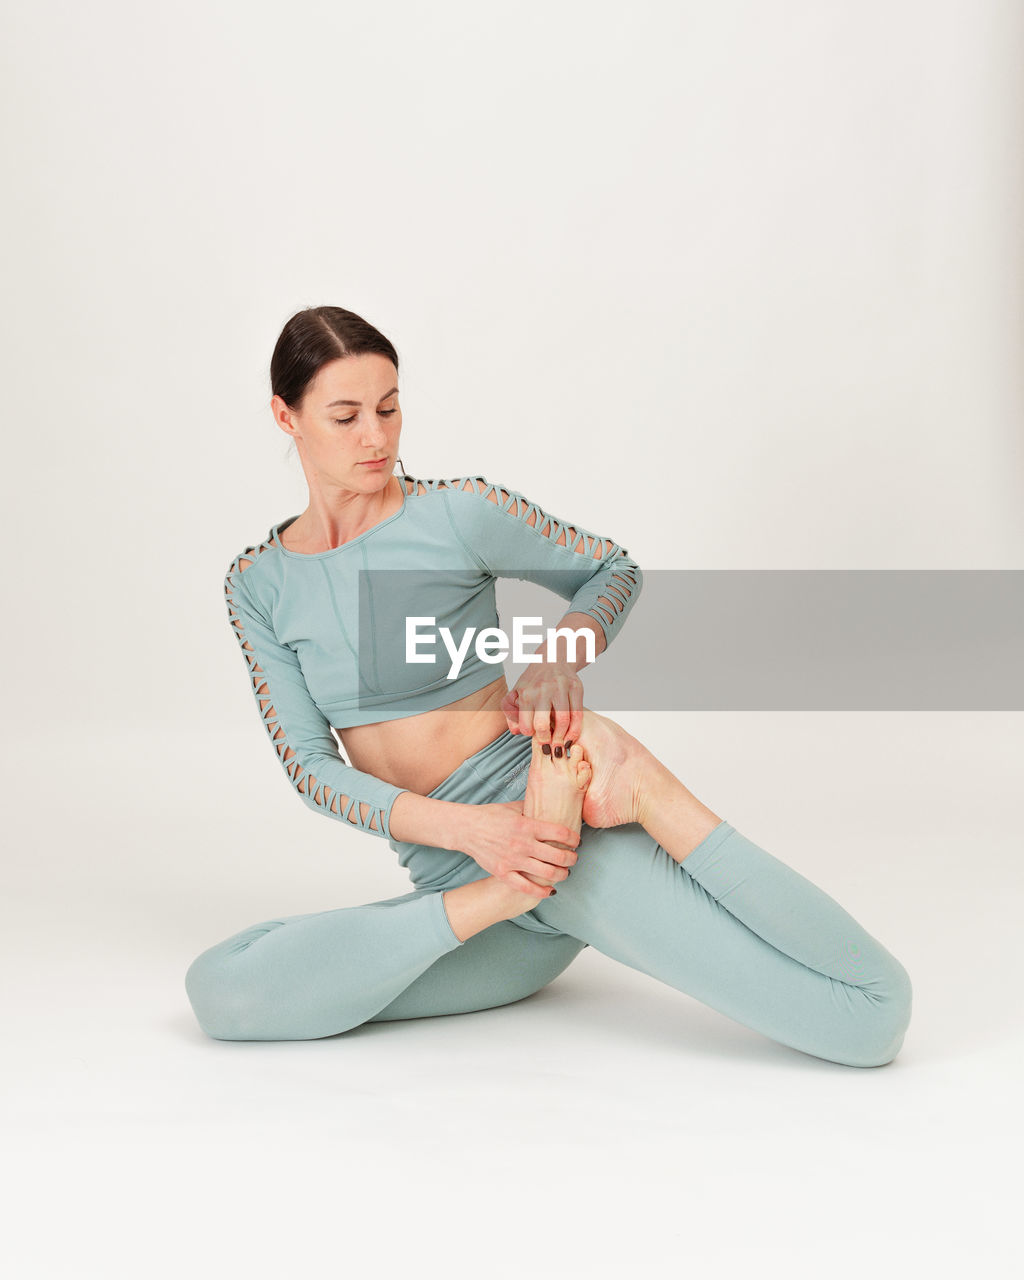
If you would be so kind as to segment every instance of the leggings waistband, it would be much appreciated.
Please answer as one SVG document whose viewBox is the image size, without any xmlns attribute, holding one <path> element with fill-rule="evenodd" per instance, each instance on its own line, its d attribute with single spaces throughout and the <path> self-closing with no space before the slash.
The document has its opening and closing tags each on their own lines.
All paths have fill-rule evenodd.
<svg viewBox="0 0 1024 1280">
<path fill-rule="evenodd" d="M 442 799 L 461 799 L 468 783 L 479 785 L 481 781 L 500 787 L 505 785 L 523 769 L 527 767 L 531 758 L 533 737 L 523 734 L 513 734 L 507 728 L 503 733 L 465 760 L 437 787 L 429 793 L 429 798 Z"/>
</svg>

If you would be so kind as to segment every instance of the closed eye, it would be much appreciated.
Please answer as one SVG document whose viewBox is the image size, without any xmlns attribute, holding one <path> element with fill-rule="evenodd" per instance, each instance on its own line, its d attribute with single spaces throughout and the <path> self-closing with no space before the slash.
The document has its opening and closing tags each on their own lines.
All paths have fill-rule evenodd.
<svg viewBox="0 0 1024 1280">
<path fill-rule="evenodd" d="M 352 417 L 345 419 L 333 419 L 337 424 L 342 425 L 350 423 L 355 420 L 357 415 L 353 415 Z M 396 409 L 378 411 L 381 416 L 390 416 L 397 412 L 397 409 Z"/>
</svg>

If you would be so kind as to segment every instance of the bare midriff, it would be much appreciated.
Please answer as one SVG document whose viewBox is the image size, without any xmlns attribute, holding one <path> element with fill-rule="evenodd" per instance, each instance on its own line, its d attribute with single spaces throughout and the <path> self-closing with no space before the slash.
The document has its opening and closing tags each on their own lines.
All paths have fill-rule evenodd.
<svg viewBox="0 0 1024 1280">
<path fill-rule="evenodd" d="M 351 765 L 396 786 L 426 796 L 467 759 L 506 731 L 508 724 L 500 705 L 509 689 L 503 673 L 488 686 L 446 706 L 411 716 L 384 722 L 336 729 Z"/>
</svg>

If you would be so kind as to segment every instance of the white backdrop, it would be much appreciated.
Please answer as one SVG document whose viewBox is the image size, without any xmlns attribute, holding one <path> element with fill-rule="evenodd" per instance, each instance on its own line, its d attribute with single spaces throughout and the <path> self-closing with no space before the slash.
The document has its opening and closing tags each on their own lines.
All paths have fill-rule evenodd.
<svg viewBox="0 0 1024 1280">
<path fill-rule="evenodd" d="M 306 817 L 268 747 L 223 606 L 222 578 L 232 557 L 306 502 L 303 474 L 269 412 L 268 360 L 281 325 L 299 307 L 330 302 L 363 314 L 399 349 L 405 468 L 420 477 L 482 473 L 623 544 L 644 568 L 1021 568 L 1024 525 L 1021 362 L 1024 198 L 1024 10 L 1012 0 L 819 0 L 478 4 L 55 3 L 7 4 L 3 15 L 5 456 L 5 858 L 13 905 L 6 931 L 13 1185 L 24 1200 L 18 1274 L 133 1274 L 145 1246 L 147 1269 L 243 1263 L 251 1274 L 326 1261 L 397 1272 L 432 1263 L 452 1274 L 604 1274 L 714 1255 L 725 1266 L 875 1267 L 1008 1258 L 1001 1139 L 1019 1070 L 1020 713 L 619 715 L 716 811 L 837 897 L 905 963 L 915 983 L 915 1014 L 902 1055 L 884 1072 L 845 1071 L 784 1050 L 589 950 L 546 992 L 518 1006 L 299 1045 L 215 1045 L 195 1027 L 182 982 L 192 955 L 259 918 L 399 895 L 410 887 L 384 844 Z"/>
</svg>

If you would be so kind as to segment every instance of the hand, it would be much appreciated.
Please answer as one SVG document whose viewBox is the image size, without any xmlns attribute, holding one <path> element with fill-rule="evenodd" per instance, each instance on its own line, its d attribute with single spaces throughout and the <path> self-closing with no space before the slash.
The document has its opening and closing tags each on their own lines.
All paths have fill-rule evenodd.
<svg viewBox="0 0 1024 1280">
<path fill-rule="evenodd" d="M 538 899 L 533 893 L 527 894 L 509 888 L 506 883 L 492 876 L 486 878 L 486 883 L 491 884 L 503 919 L 514 919 L 538 905 Z M 529 875 L 527 879 L 534 880 Z"/>
<path fill-rule="evenodd" d="M 549 887 L 568 877 L 568 870 L 579 860 L 575 850 L 581 833 L 561 823 L 525 816 L 522 812 L 523 800 L 477 805 L 467 804 L 464 830 L 458 847 L 498 880 L 516 892 L 529 895 L 534 903 L 550 896 L 554 890 Z M 556 841 L 570 848 L 557 848 L 545 841 Z"/>
<path fill-rule="evenodd" d="M 505 715 L 510 733 L 535 736 L 540 743 L 559 747 L 578 740 L 582 730 L 584 685 L 574 668 L 566 662 L 544 662 L 531 665 L 499 705 Z"/>
</svg>

